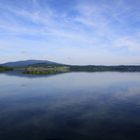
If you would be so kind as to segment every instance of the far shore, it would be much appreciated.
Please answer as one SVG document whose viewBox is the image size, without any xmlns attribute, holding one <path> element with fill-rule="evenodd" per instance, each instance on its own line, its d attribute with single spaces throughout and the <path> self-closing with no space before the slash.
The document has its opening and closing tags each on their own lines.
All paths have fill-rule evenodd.
<svg viewBox="0 0 140 140">
<path fill-rule="evenodd" d="M 6 72 L 13 71 L 15 73 L 25 74 L 36 75 L 46 75 L 62 73 L 71 72 L 140 72 L 140 66 L 96 66 L 92 65 L 86 66 L 78 66 L 74 65 L 76 66 L 66 65 L 56 65 L 51 66 L 44 66 L 46 67 L 40 66 L 36 66 L 20 67 L 10 67 L 0 66 L 0 72 L 3 73 L 1 72 Z"/>
</svg>

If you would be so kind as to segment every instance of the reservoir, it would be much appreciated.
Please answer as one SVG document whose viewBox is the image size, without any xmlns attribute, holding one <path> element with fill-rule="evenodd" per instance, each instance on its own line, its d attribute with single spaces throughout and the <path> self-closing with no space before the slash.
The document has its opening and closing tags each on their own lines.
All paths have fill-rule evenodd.
<svg viewBox="0 0 140 140">
<path fill-rule="evenodd" d="M 0 74 L 0 140 L 71 140 L 140 140 L 140 73 L 136 72 L 90 72 L 92 73 L 84 72 L 73 72 L 69 73 L 59 74 L 47 76 L 16 75 L 8 74 Z"/>
</svg>

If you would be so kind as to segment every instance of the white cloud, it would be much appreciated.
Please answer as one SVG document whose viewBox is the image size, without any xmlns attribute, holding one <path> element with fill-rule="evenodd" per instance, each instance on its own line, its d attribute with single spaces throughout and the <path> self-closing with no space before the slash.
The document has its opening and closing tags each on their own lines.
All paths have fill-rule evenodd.
<svg viewBox="0 0 140 140">
<path fill-rule="evenodd" d="M 127 53 L 140 52 L 139 44 L 140 44 L 139 38 L 138 31 L 136 31 L 132 34 L 128 31 L 133 30 L 133 27 L 129 28 L 128 24 L 126 19 L 136 15 L 134 9 L 131 5 L 127 5 L 123 0 L 116 1 L 112 1 L 113 6 L 108 3 L 103 3 L 98 4 L 93 1 L 79 1 L 75 7 L 70 7 L 77 12 L 73 17 L 69 17 L 67 9 L 66 9 L 65 13 L 62 14 L 55 11 L 47 5 L 43 9 L 38 0 L 31 0 L 32 3 L 31 8 L 15 7 L 14 8 L 9 5 L 4 5 L 0 4 L 0 9 L 4 12 L 0 20 L 0 34 L 11 38 L 10 43 L 5 42 L 0 39 L 0 44 L 6 47 L 20 46 L 20 44 L 23 51 L 24 49 L 24 45 L 30 46 L 33 50 L 33 47 L 38 45 L 45 51 L 45 46 L 49 46 L 56 50 L 56 46 L 64 50 L 63 53 L 64 56 L 60 58 L 62 59 L 67 55 L 75 57 L 75 60 L 78 59 L 77 64 L 83 58 L 85 64 L 94 62 L 95 63 L 103 63 L 108 64 L 113 62 L 116 63 L 120 63 L 123 59 L 125 63 L 130 60 L 127 56 L 121 56 L 117 60 L 117 55 L 111 49 L 126 48 L 129 52 Z M 27 36 L 31 35 L 37 38 L 42 38 L 42 40 L 38 39 L 38 40 L 34 39 L 33 43 Z M 138 61 L 137 56 L 131 60 Z M 68 60 L 68 64 L 69 63 L 74 61 L 74 59 L 71 60 Z M 92 48 L 93 52 L 87 51 Z M 108 56 L 103 59 L 101 57 L 103 56 Z M 63 51 L 57 51 L 60 53 Z M 25 38 L 21 36 L 26 36 Z M 22 39 L 22 44 L 20 43 Z M 77 54 L 72 54 L 77 52 Z M 59 60 L 59 56 L 57 59 Z"/>
</svg>

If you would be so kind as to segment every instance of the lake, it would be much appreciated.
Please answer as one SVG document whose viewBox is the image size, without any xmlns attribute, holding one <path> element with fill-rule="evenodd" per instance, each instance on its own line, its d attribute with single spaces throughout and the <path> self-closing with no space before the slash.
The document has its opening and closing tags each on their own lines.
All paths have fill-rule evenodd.
<svg viewBox="0 0 140 140">
<path fill-rule="evenodd" d="M 79 72 L 74 72 L 72 73 L 68 73 L 46 76 L 30 76 L 6 74 L 0 74 L 0 140 L 140 140 L 140 73 L 134 72 L 97 72 L 93 73 Z"/>
</svg>

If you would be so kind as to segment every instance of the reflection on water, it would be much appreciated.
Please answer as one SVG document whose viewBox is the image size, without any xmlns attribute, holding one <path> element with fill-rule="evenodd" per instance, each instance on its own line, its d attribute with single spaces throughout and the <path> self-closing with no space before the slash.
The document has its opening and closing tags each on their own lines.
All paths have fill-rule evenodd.
<svg viewBox="0 0 140 140">
<path fill-rule="evenodd" d="M 140 73 L 130 73 L 108 72 L 103 72 L 101 73 L 68 73 L 46 77 L 35 77 L 37 78 L 18 76 L 13 76 L 2 74 L 0 74 L 0 140 L 107 140 L 140 140 Z"/>
</svg>

